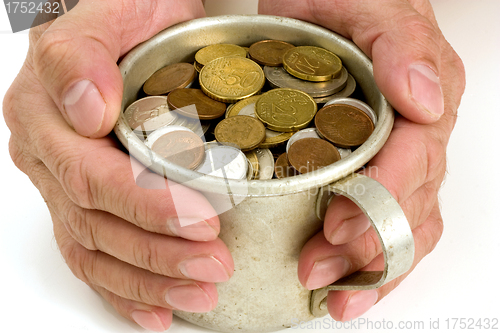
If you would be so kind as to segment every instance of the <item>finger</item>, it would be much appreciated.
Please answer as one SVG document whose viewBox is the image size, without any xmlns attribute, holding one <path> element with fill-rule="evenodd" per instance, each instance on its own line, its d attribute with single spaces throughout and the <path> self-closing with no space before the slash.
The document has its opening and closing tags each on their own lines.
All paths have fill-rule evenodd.
<svg viewBox="0 0 500 333">
<path fill-rule="evenodd" d="M 134 46 L 147 39 L 168 26 L 205 15 L 201 0 L 169 1 L 117 1 L 100 1 L 80 0 L 78 4 L 68 13 L 58 19 L 45 31 L 36 44 L 33 56 L 34 66 L 36 73 L 63 115 L 79 134 L 90 137 L 101 137 L 109 133 L 115 124 L 119 114 L 122 94 L 122 78 L 116 63 L 119 58 Z"/>
<path fill-rule="evenodd" d="M 441 63 L 441 36 L 431 21 L 421 15 L 406 1 L 395 0 L 373 1 L 368 0 L 358 1 L 315 1 L 299 2 L 291 0 L 281 1 L 261 1 L 259 8 L 259 13 L 294 17 L 315 23 L 337 32 L 353 40 L 373 61 L 374 74 L 378 87 L 396 109 L 408 119 L 421 123 L 431 123 L 439 119 L 444 112 L 444 98 L 440 79 Z"/>
<path fill-rule="evenodd" d="M 163 177 L 156 175 L 151 176 L 159 189 L 151 189 L 140 187 L 136 184 L 132 165 L 135 161 L 118 149 L 115 142 L 111 138 L 93 139 L 83 138 L 70 129 L 61 117 L 54 103 L 41 86 L 36 85 L 30 90 L 23 84 L 22 80 L 33 80 L 33 74 L 28 67 L 23 67 L 19 78 L 7 93 L 4 102 L 4 112 L 13 136 L 11 140 L 11 151 L 14 161 L 21 160 L 16 164 L 28 175 L 32 166 L 41 163 L 46 166 L 62 186 L 66 193 L 75 204 L 83 208 L 103 210 L 129 221 L 146 230 L 169 235 L 173 235 L 196 240 L 216 240 L 220 228 L 217 214 L 205 197 L 198 192 L 178 185 L 175 190 L 176 200 L 173 200 L 170 186 L 173 182 L 166 183 Z M 31 156 L 37 160 L 32 163 L 22 163 L 22 157 Z M 36 182 L 36 178 L 32 176 L 32 181 Z"/>
<path fill-rule="evenodd" d="M 447 142 L 440 130 L 436 128 L 422 128 L 429 125 L 420 125 L 412 123 L 402 117 L 398 117 L 390 137 L 379 153 L 375 156 L 361 173 L 378 181 L 385 187 L 400 204 L 406 202 L 409 197 L 422 187 L 422 193 L 413 199 L 420 204 L 414 207 L 407 202 L 403 209 L 412 227 L 418 226 L 418 221 L 411 218 L 417 212 L 429 212 L 435 201 L 428 198 L 435 198 L 446 170 L 446 161 L 443 157 Z M 339 196 L 333 198 L 327 210 L 324 226 L 325 237 L 333 244 L 344 244 L 358 237 L 366 231 L 370 226 L 368 219 L 356 205 L 345 197 Z"/>
<path fill-rule="evenodd" d="M 368 265 L 382 251 L 377 234 L 373 228 L 369 228 L 365 233 L 349 242 L 341 245 L 333 245 L 325 238 L 324 233 L 319 233 L 305 245 L 301 253 L 299 264 L 299 280 L 309 289 L 317 289 L 332 283 L 341 277 L 352 273 Z M 435 190 L 425 184 L 401 205 L 408 211 L 411 218 L 410 228 L 413 230 L 421 226 L 427 219 L 431 211 L 437 203 L 437 196 Z M 428 205 L 431 205 L 429 210 L 422 209 Z"/>
<path fill-rule="evenodd" d="M 188 280 L 174 279 L 156 274 L 130 265 L 99 251 L 89 251 L 75 241 L 66 230 L 63 224 L 55 214 L 51 214 L 54 224 L 54 233 L 61 253 L 75 276 L 89 285 L 96 285 L 102 287 L 116 295 L 129 300 L 154 306 L 192 312 L 208 312 L 216 306 L 218 298 L 215 285 L 211 283 L 197 282 Z"/>
<path fill-rule="evenodd" d="M 332 198 L 325 215 L 324 230 L 324 235 L 329 242 L 334 245 L 344 244 L 353 240 L 359 237 L 367 231 L 371 226 L 370 222 L 366 216 L 354 202 L 343 196 L 337 195 Z"/>
<path fill-rule="evenodd" d="M 108 212 L 134 224 L 143 229 L 158 233 L 199 241 L 208 241 L 216 239 L 220 229 L 218 216 L 205 197 L 196 191 L 177 185 L 175 194 L 178 198 L 174 202 L 168 185 L 162 176 L 152 175 L 163 189 L 148 189 L 137 186 L 134 180 L 130 158 L 118 149 L 109 138 L 93 140 L 82 138 L 67 129 L 61 132 L 56 133 L 49 130 L 40 140 L 35 140 L 37 146 L 44 147 L 36 150 L 40 154 L 44 155 L 43 161 L 36 161 L 20 163 L 19 167 L 25 171 L 46 165 L 63 188 L 65 193 L 77 207 Z M 66 216 L 67 220 L 81 221 L 84 227 L 87 220 L 86 216 L 65 203 L 60 205 L 72 216 Z M 39 177 L 32 176 L 32 180 L 43 193 L 51 193 L 44 189 Z M 180 220 L 191 223 L 181 227 Z M 22 150 L 24 148 L 15 148 L 12 152 Z M 35 176 L 42 172 L 37 170 Z"/>
<path fill-rule="evenodd" d="M 88 210 L 75 205 L 68 197 L 57 181 L 43 165 L 39 164 L 33 171 L 37 176 L 37 185 L 48 205 L 64 224 L 69 234 L 88 250 L 98 250 L 137 267 L 159 274 L 175 278 L 189 279 L 207 282 L 223 282 L 229 279 L 234 269 L 234 264 L 230 252 L 220 238 L 210 242 L 194 242 L 149 232 L 137 227 L 118 217 L 103 211 L 95 210 Z"/>
<path fill-rule="evenodd" d="M 383 286 L 375 290 L 359 291 L 333 291 L 329 292 L 327 303 L 330 315 L 337 321 L 348 321 L 360 316 L 371 308 L 375 303 L 379 301 L 399 285 L 413 270 L 422 259 L 433 250 L 442 235 L 443 227 L 442 219 L 439 210 L 438 203 L 436 203 L 428 219 L 420 226 L 413 231 L 413 235 L 415 240 L 415 259 L 411 269 L 406 273 Z M 380 255 L 371 263 L 366 268 L 366 270 L 379 270 L 383 269 L 383 257 Z"/>
<path fill-rule="evenodd" d="M 382 251 L 378 237 L 374 229 L 369 229 L 366 233 L 349 243 L 341 245 L 332 245 L 326 240 L 321 232 L 314 236 L 304 247 L 300 255 L 298 273 L 299 279 L 304 286 L 310 290 L 321 288 L 334 282 L 340 278 L 359 270 L 365 267 L 377 257 Z M 429 252 L 432 250 L 426 245 L 435 245 L 439 239 L 442 232 L 442 227 L 434 223 L 431 216 L 414 229 L 414 239 L 418 238 L 418 246 Z M 377 270 L 383 270 L 384 264 L 383 258 L 381 255 L 376 263 L 380 263 Z M 425 230 L 429 234 L 420 235 L 418 230 Z M 415 239 L 415 245 L 417 251 L 422 249 L 417 249 L 417 239 Z M 434 205 L 437 205 L 437 200 L 434 200 Z M 435 230 L 431 229 L 435 226 Z"/>
<path fill-rule="evenodd" d="M 157 332 L 162 332 L 166 330 L 171 326 L 172 320 L 172 310 L 153 306 L 129 300 L 116 295 L 105 289 L 99 286 L 91 285 L 91 287 L 99 293 L 109 303 L 116 309 L 119 314 L 125 318 L 135 322 L 145 329 Z"/>
</svg>

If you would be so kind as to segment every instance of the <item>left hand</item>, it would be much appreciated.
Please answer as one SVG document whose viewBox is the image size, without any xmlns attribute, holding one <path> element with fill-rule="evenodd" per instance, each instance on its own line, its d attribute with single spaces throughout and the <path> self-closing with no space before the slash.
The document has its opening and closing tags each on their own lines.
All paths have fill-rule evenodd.
<svg viewBox="0 0 500 333">
<path fill-rule="evenodd" d="M 385 145 L 369 164 L 365 174 L 375 179 L 385 186 L 400 204 L 412 229 L 415 242 L 415 258 L 412 269 L 434 248 L 440 238 L 443 228 L 438 199 L 438 192 L 446 171 L 446 147 L 456 120 L 457 111 L 465 86 L 465 74 L 462 62 L 439 30 L 431 5 L 427 0 L 390 0 L 380 1 L 360 0 L 356 1 L 324 0 L 303 1 L 293 0 L 260 0 L 259 13 L 292 17 L 321 25 L 354 41 L 373 60 L 374 74 L 378 87 L 398 112 L 392 133 Z M 344 197 L 336 197 L 329 206 L 325 219 L 324 230 L 313 237 L 304 247 L 300 257 L 298 274 L 302 285 L 311 290 L 327 286 L 342 277 L 358 270 L 383 270 L 383 258 L 379 241 L 367 218 L 355 204 Z M 409 272 L 378 289 L 363 291 L 333 291 L 328 294 L 328 310 L 335 320 L 346 321 L 360 316 L 390 292 L 407 276 Z"/>
</svg>

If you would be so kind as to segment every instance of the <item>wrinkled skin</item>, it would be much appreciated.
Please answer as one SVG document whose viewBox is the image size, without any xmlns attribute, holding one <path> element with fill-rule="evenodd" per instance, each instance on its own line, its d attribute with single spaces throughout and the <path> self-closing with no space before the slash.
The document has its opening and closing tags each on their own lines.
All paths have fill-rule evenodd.
<svg viewBox="0 0 500 333">
<path fill-rule="evenodd" d="M 146 189 L 135 184 L 129 158 L 108 135 L 118 117 L 122 92 L 122 82 L 116 61 L 134 46 L 173 24 L 206 15 L 200 0 L 172 1 L 110 1 L 95 3 L 89 0 L 81 0 L 72 11 L 54 21 L 31 30 L 29 51 L 24 65 L 4 98 L 3 107 L 4 116 L 12 134 L 9 147 L 12 158 L 18 168 L 28 175 L 45 200 L 52 216 L 55 236 L 64 259 L 76 276 L 98 292 L 123 316 L 148 329 L 159 331 L 168 329 L 172 320 L 172 309 L 200 312 L 211 311 L 217 304 L 217 291 L 214 283 L 229 280 L 235 267 L 228 249 L 218 237 L 219 221 L 207 200 L 197 192 L 184 188 L 187 206 L 174 208 L 169 189 Z M 385 146 L 370 163 L 371 176 L 383 184 L 400 203 L 412 228 L 416 249 L 414 266 L 434 248 L 442 233 L 443 225 L 438 204 L 438 191 L 446 172 L 446 147 L 456 120 L 456 114 L 465 85 L 464 69 L 460 60 L 439 30 L 429 3 L 423 0 L 360 1 L 292 0 L 260 1 L 259 13 L 288 16 L 316 23 L 350 38 L 373 60 L 375 78 L 381 90 L 398 112 L 393 131 Z M 353 203 L 342 197 L 336 197 L 328 208 L 324 228 L 306 244 L 300 257 L 298 275 L 302 285 L 311 289 L 327 285 L 344 275 L 362 269 L 377 270 L 384 266 L 379 243 L 366 218 Z M 328 295 L 328 310 L 335 320 L 346 320 L 359 316 L 390 292 L 406 277 L 408 273 L 374 291 L 335 291 Z M 445 105 L 436 114 L 423 107 L 409 89 L 408 68 L 414 63 L 427 65 L 439 78 Z M 96 86 L 104 103 L 103 111 L 97 118 L 84 110 L 76 115 L 68 111 L 65 96 L 74 84 L 86 78 Z M 188 227 L 180 227 L 178 216 L 203 220 Z M 157 182 L 159 178 L 151 173 L 144 181 Z"/>
</svg>

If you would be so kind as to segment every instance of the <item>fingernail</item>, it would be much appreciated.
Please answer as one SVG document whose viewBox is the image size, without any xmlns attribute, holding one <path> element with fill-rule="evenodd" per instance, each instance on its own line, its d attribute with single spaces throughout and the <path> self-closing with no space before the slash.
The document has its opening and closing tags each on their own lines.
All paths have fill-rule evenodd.
<svg viewBox="0 0 500 333">
<path fill-rule="evenodd" d="M 165 298 L 167 303 L 176 309 L 183 311 L 194 312 L 208 312 L 212 310 L 213 306 L 213 301 L 207 293 L 201 288 L 198 285 L 192 284 L 190 285 L 186 285 L 174 287 L 170 289 L 167 293 Z"/>
<path fill-rule="evenodd" d="M 422 109 L 434 116 L 439 118 L 444 112 L 444 103 L 443 94 L 439 78 L 433 70 L 426 65 L 420 64 L 409 65 L 409 74 L 410 92 L 414 100 L 419 106 Z"/>
<path fill-rule="evenodd" d="M 158 332 L 162 332 L 168 330 L 166 328 L 157 314 L 153 312 L 144 311 L 138 310 L 134 310 L 131 314 L 132 319 L 140 326 L 147 330 Z"/>
<path fill-rule="evenodd" d="M 364 233 L 371 225 L 368 219 L 365 214 L 361 214 L 345 220 L 344 220 L 340 226 L 332 233 L 329 239 L 331 243 L 335 245 L 339 244 L 343 244 L 354 239 Z"/>
<path fill-rule="evenodd" d="M 353 294 L 349 299 L 346 304 L 342 318 L 340 321 L 344 322 L 353 319 L 357 318 L 366 312 L 377 302 L 378 298 L 378 294 L 376 290 L 367 290 L 365 291 L 360 291 Z"/>
<path fill-rule="evenodd" d="M 205 221 L 201 218 L 195 217 L 181 217 L 182 221 L 179 220 L 179 218 L 172 218 L 167 221 L 167 227 L 172 234 L 183 238 L 195 241 L 206 241 L 213 240 L 217 238 L 218 234 L 217 230 L 215 229 Z"/>
<path fill-rule="evenodd" d="M 222 263 L 215 258 L 211 256 L 212 257 L 198 257 L 187 259 L 179 264 L 179 269 L 184 276 L 190 279 L 206 282 L 222 282 L 227 281 L 230 277 L 226 269 Z"/>
<path fill-rule="evenodd" d="M 106 104 L 99 90 L 92 81 L 85 79 L 73 84 L 71 88 L 67 91 L 63 101 L 64 108 L 70 121 L 77 132 L 81 135 L 86 136 L 90 136 L 98 131 L 101 127 L 105 112 Z"/>
<path fill-rule="evenodd" d="M 350 263 L 341 256 L 334 256 L 315 262 L 310 274 L 307 280 L 306 285 L 306 289 L 312 290 L 324 287 L 334 282 L 340 278 L 346 275 L 350 269 Z"/>
</svg>

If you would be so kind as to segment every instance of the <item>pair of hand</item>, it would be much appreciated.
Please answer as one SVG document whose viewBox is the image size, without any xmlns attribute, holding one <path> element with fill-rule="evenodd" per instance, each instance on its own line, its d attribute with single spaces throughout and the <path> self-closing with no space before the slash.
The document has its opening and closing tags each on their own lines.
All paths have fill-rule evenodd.
<svg viewBox="0 0 500 333">
<path fill-rule="evenodd" d="M 46 200 L 54 223 L 54 233 L 63 257 L 76 276 L 100 293 L 123 316 L 148 329 L 162 331 L 170 327 L 173 309 L 195 312 L 211 311 L 217 304 L 217 291 L 214 283 L 229 280 L 234 268 L 231 254 L 218 236 L 219 222 L 207 200 L 198 192 L 185 188 L 190 207 L 196 207 L 196 217 L 189 208 L 175 210 L 169 191 L 140 188 L 135 184 L 129 158 L 108 135 L 120 113 L 122 81 L 116 62 L 134 46 L 173 24 L 205 16 L 201 0 L 99 1 L 81 0 L 72 11 L 53 22 L 31 29 L 29 51 L 24 65 L 5 97 L 3 107 L 5 119 L 11 131 L 10 152 L 15 164 L 27 174 Z M 378 172 L 370 175 L 384 185 L 400 203 L 411 225 L 416 247 L 415 265 L 434 248 L 443 230 L 437 196 L 446 168 L 446 147 L 456 119 L 456 113 L 465 84 L 462 62 L 440 32 L 428 0 L 338 1 L 260 0 L 259 13 L 288 16 L 316 23 L 352 39 L 373 61 L 375 78 L 382 92 L 399 113 L 391 136 L 381 151 L 370 163 Z M 329 206 L 323 230 L 306 244 L 300 257 L 298 276 L 304 287 L 315 289 L 362 268 L 379 269 L 383 262 L 378 240 L 367 219 L 353 203 L 342 197 L 336 197 Z M 348 320 L 362 314 L 392 290 L 403 280 L 403 276 L 375 291 L 331 291 L 328 298 L 329 312 L 335 320 Z M 186 227 L 180 227 L 178 216 L 205 221 Z"/>
</svg>

